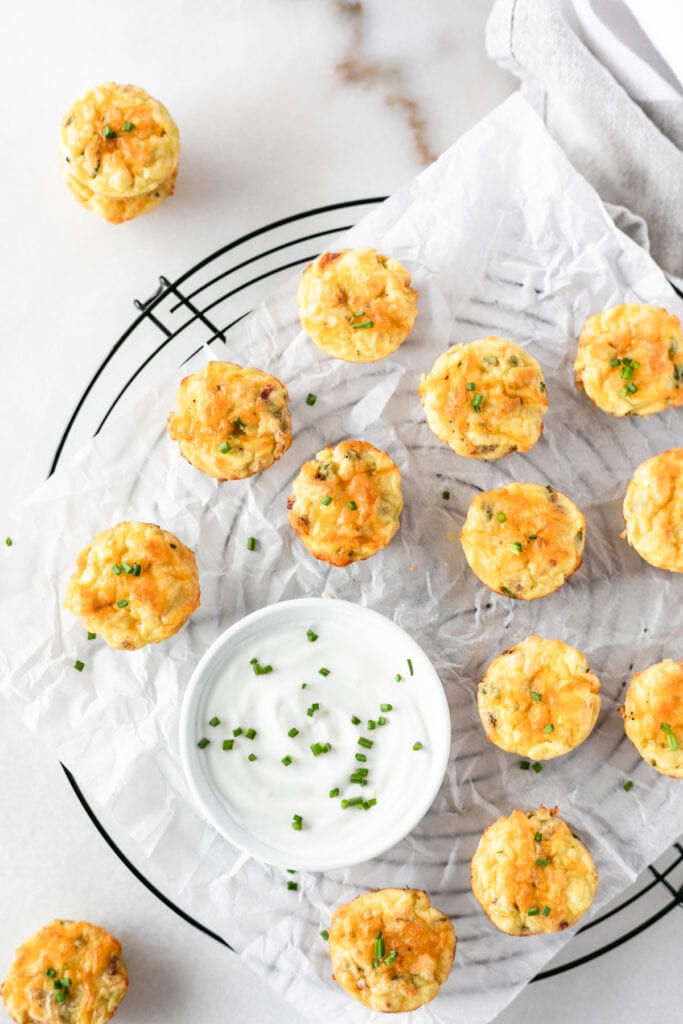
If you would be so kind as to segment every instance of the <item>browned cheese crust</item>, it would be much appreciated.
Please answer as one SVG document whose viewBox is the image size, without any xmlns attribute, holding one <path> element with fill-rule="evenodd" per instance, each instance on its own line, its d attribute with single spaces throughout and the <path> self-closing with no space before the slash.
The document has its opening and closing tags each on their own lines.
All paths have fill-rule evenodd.
<svg viewBox="0 0 683 1024">
<path fill-rule="evenodd" d="M 369 892 L 336 909 L 329 930 L 329 947 L 335 981 L 348 993 L 368 1008 L 381 1012 L 404 1012 L 416 1009 L 432 1000 L 448 978 L 455 954 L 456 936 L 449 918 L 433 907 L 427 894 L 420 890 L 388 888 Z M 376 941 L 380 932 L 384 952 L 379 962 L 375 959 Z"/>
<path fill-rule="evenodd" d="M 629 543 L 645 561 L 656 567 L 679 573 L 683 572 L 683 448 L 675 448 L 644 461 L 637 468 L 628 486 L 623 505 L 623 513 L 626 524 L 625 536 Z"/>
<path fill-rule="evenodd" d="M 348 440 L 318 452 L 314 460 L 305 463 L 292 486 L 292 491 L 287 503 L 290 524 L 314 557 L 336 566 L 345 566 L 352 562 L 368 558 L 389 543 L 399 527 L 399 519 L 403 505 L 400 471 L 387 453 L 364 441 Z"/>
<path fill-rule="evenodd" d="M 8 1014 L 16 1024 L 106 1024 L 113 1016 L 126 993 L 128 977 L 119 942 L 103 929 L 87 922 L 55 920 L 38 931 L 19 947 L 7 977 L 0 989 Z"/>
<path fill-rule="evenodd" d="M 278 460 L 291 444 L 291 420 L 289 412 L 287 388 L 280 380 L 263 371 L 226 362 L 212 361 L 207 366 L 181 381 L 175 409 L 169 416 L 167 426 L 170 437 L 178 443 L 182 455 L 196 468 L 219 480 L 237 480 L 261 472 Z"/>
<path fill-rule="evenodd" d="M 664 309 L 644 304 L 628 303 L 590 316 L 582 328 L 575 365 L 576 381 L 597 407 L 614 416 L 647 415 L 683 404 L 683 335 L 679 318 Z"/>
<path fill-rule="evenodd" d="M 645 761 L 659 772 L 673 778 L 683 778 L 683 662 L 666 659 L 634 675 L 627 690 L 624 704 L 619 710 L 623 717 L 626 734 Z"/>
<path fill-rule="evenodd" d="M 568 753 L 584 741 L 593 729 L 600 709 L 600 683 L 589 667 L 584 654 L 560 640 L 550 640 L 534 635 L 527 638 L 492 661 L 478 686 L 477 699 L 479 714 L 488 739 L 503 750 L 533 759 L 546 760 Z"/>
<path fill-rule="evenodd" d="M 555 932 L 574 925 L 590 906 L 597 890 L 598 876 L 590 853 L 564 822 L 556 817 L 557 809 L 540 808 L 527 814 L 516 808 L 509 817 L 501 817 L 484 831 L 471 863 L 471 879 L 474 895 L 494 925 L 507 934 L 518 936 Z"/>
<path fill-rule="evenodd" d="M 492 590 L 511 598 L 529 600 L 543 597 L 557 590 L 581 565 L 585 539 L 585 518 L 571 500 L 550 486 L 514 483 L 477 495 L 471 502 L 460 538 L 467 561 L 475 575 Z"/>
<path fill-rule="evenodd" d="M 547 409 L 546 387 L 540 365 L 525 350 L 505 339 L 492 336 L 466 344 L 456 344 L 438 358 L 429 374 L 423 376 L 419 386 L 419 391 L 429 425 L 435 435 L 461 456 L 482 459 L 496 459 L 515 451 L 525 452 L 532 448 L 539 439 L 542 429 L 542 418 Z"/>
<path fill-rule="evenodd" d="M 417 313 L 417 293 L 410 285 L 410 275 L 398 260 L 377 253 L 375 249 L 351 249 L 321 255 L 303 271 L 297 294 L 297 303 L 302 326 L 309 336 L 322 350 L 339 359 L 361 363 L 377 361 L 394 352 L 411 332 Z"/>
<path fill-rule="evenodd" d="M 82 619 L 84 627 L 102 637 L 114 649 L 131 650 L 162 641 L 176 633 L 200 603 L 199 579 L 194 554 L 171 533 L 154 524 L 124 521 L 95 535 L 92 542 L 78 554 L 75 570 L 66 588 L 63 607 Z"/>
</svg>

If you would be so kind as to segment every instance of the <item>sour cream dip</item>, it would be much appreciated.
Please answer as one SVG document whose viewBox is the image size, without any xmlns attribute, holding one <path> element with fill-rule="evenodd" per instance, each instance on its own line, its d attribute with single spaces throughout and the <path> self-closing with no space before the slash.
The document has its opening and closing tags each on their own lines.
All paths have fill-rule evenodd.
<svg viewBox="0 0 683 1024">
<path fill-rule="evenodd" d="M 259 610 L 234 623 L 205 653 L 191 679 L 182 709 L 180 731 L 183 768 L 196 805 L 209 822 L 234 845 L 265 862 L 296 869 L 323 870 L 346 866 L 373 858 L 405 837 L 428 811 L 444 776 L 450 751 L 451 728 L 448 706 L 439 677 L 425 653 L 409 635 L 381 614 L 349 602 L 312 598 L 282 602 Z"/>
</svg>

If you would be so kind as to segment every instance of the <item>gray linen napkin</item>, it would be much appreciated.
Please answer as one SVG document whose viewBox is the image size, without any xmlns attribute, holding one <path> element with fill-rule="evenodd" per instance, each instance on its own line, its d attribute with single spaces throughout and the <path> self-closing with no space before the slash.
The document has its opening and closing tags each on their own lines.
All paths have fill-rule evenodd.
<svg viewBox="0 0 683 1024">
<path fill-rule="evenodd" d="M 683 140 L 683 102 L 658 106 L 656 123 L 587 47 L 562 13 L 558 0 L 496 0 L 487 25 L 486 43 L 489 56 L 522 81 L 522 91 L 577 168 L 595 188 L 606 203 L 626 208 L 646 220 L 652 256 L 672 277 L 683 278 L 683 152 L 673 140 Z"/>
</svg>

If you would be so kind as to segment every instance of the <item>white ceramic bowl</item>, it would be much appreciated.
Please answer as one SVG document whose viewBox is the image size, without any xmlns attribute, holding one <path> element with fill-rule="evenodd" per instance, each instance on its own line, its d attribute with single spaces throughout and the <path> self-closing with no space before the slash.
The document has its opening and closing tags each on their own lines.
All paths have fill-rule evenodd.
<svg viewBox="0 0 683 1024">
<path fill-rule="evenodd" d="M 195 804 L 206 819 L 229 841 L 252 856 L 279 866 L 318 871 L 346 866 L 376 857 L 405 837 L 427 812 L 441 784 L 449 758 L 451 735 L 449 710 L 440 679 L 424 651 L 407 633 L 381 614 L 350 602 L 308 597 L 267 606 L 236 622 L 212 644 L 197 666 L 190 681 L 181 712 L 180 742 L 183 767 Z M 376 799 L 368 809 L 354 805 L 342 809 L 341 798 Z M 359 768 L 368 769 L 368 785 L 351 784 L 350 775 Z M 330 744 L 330 751 L 315 757 L 309 748 L 317 742 Z M 251 659 L 274 670 L 256 675 Z M 383 717 L 387 724 L 368 729 L 368 720 Z M 291 827 L 296 813 L 304 819 L 300 832 Z M 245 732 L 256 727 L 256 736 L 250 741 Z M 307 638 L 309 628 L 318 636 L 314 642 Z M 341 790 L 337 798 L 328 795 L 335 787 Z M 287 731 L 293 727 L 299 730 L 293 739 Z M 209 724 L 215 716 L 221 720 L 217 727 Z M 203 737 L 211 741 L 202 748 L 198 744 Z M 244 730 L 235 738 L 232 730 Z"/>
</svg>

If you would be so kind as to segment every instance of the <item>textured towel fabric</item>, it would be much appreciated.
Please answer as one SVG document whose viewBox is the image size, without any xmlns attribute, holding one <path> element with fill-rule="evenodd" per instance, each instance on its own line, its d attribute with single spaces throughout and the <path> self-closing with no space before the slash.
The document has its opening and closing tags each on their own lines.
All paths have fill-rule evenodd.
<svg viewBox="0 0 683 1024">
<path fill-rule="evenodd" d="M 577 32 L 563 16 L 557 0 L 496 0 L 487 25 L 487 50 L 491 58 L 521 79 L 523 92 L 577 168 L 596 189 L 606 203 L 628 208 L 646 220 L 652 255 L 669 274 L 680 279 L 683 275 L 683 150 L 676 145 L 683 140 L 683 99 L 674 85 L 666 86 L 655 100 L 647 99 L 645 87 L 634 98 L 627 90 L 636 93 L 644 75 L 637 76 L 637 59 L 630 67 L 630 78 L 624 72 L 623 53 L 603 51 L 604 65 L 580 39 L 581 21 L 573 16 Z M 590 5 L 577 3 L 577 13 L 591 29 Z"/>
</svg>

